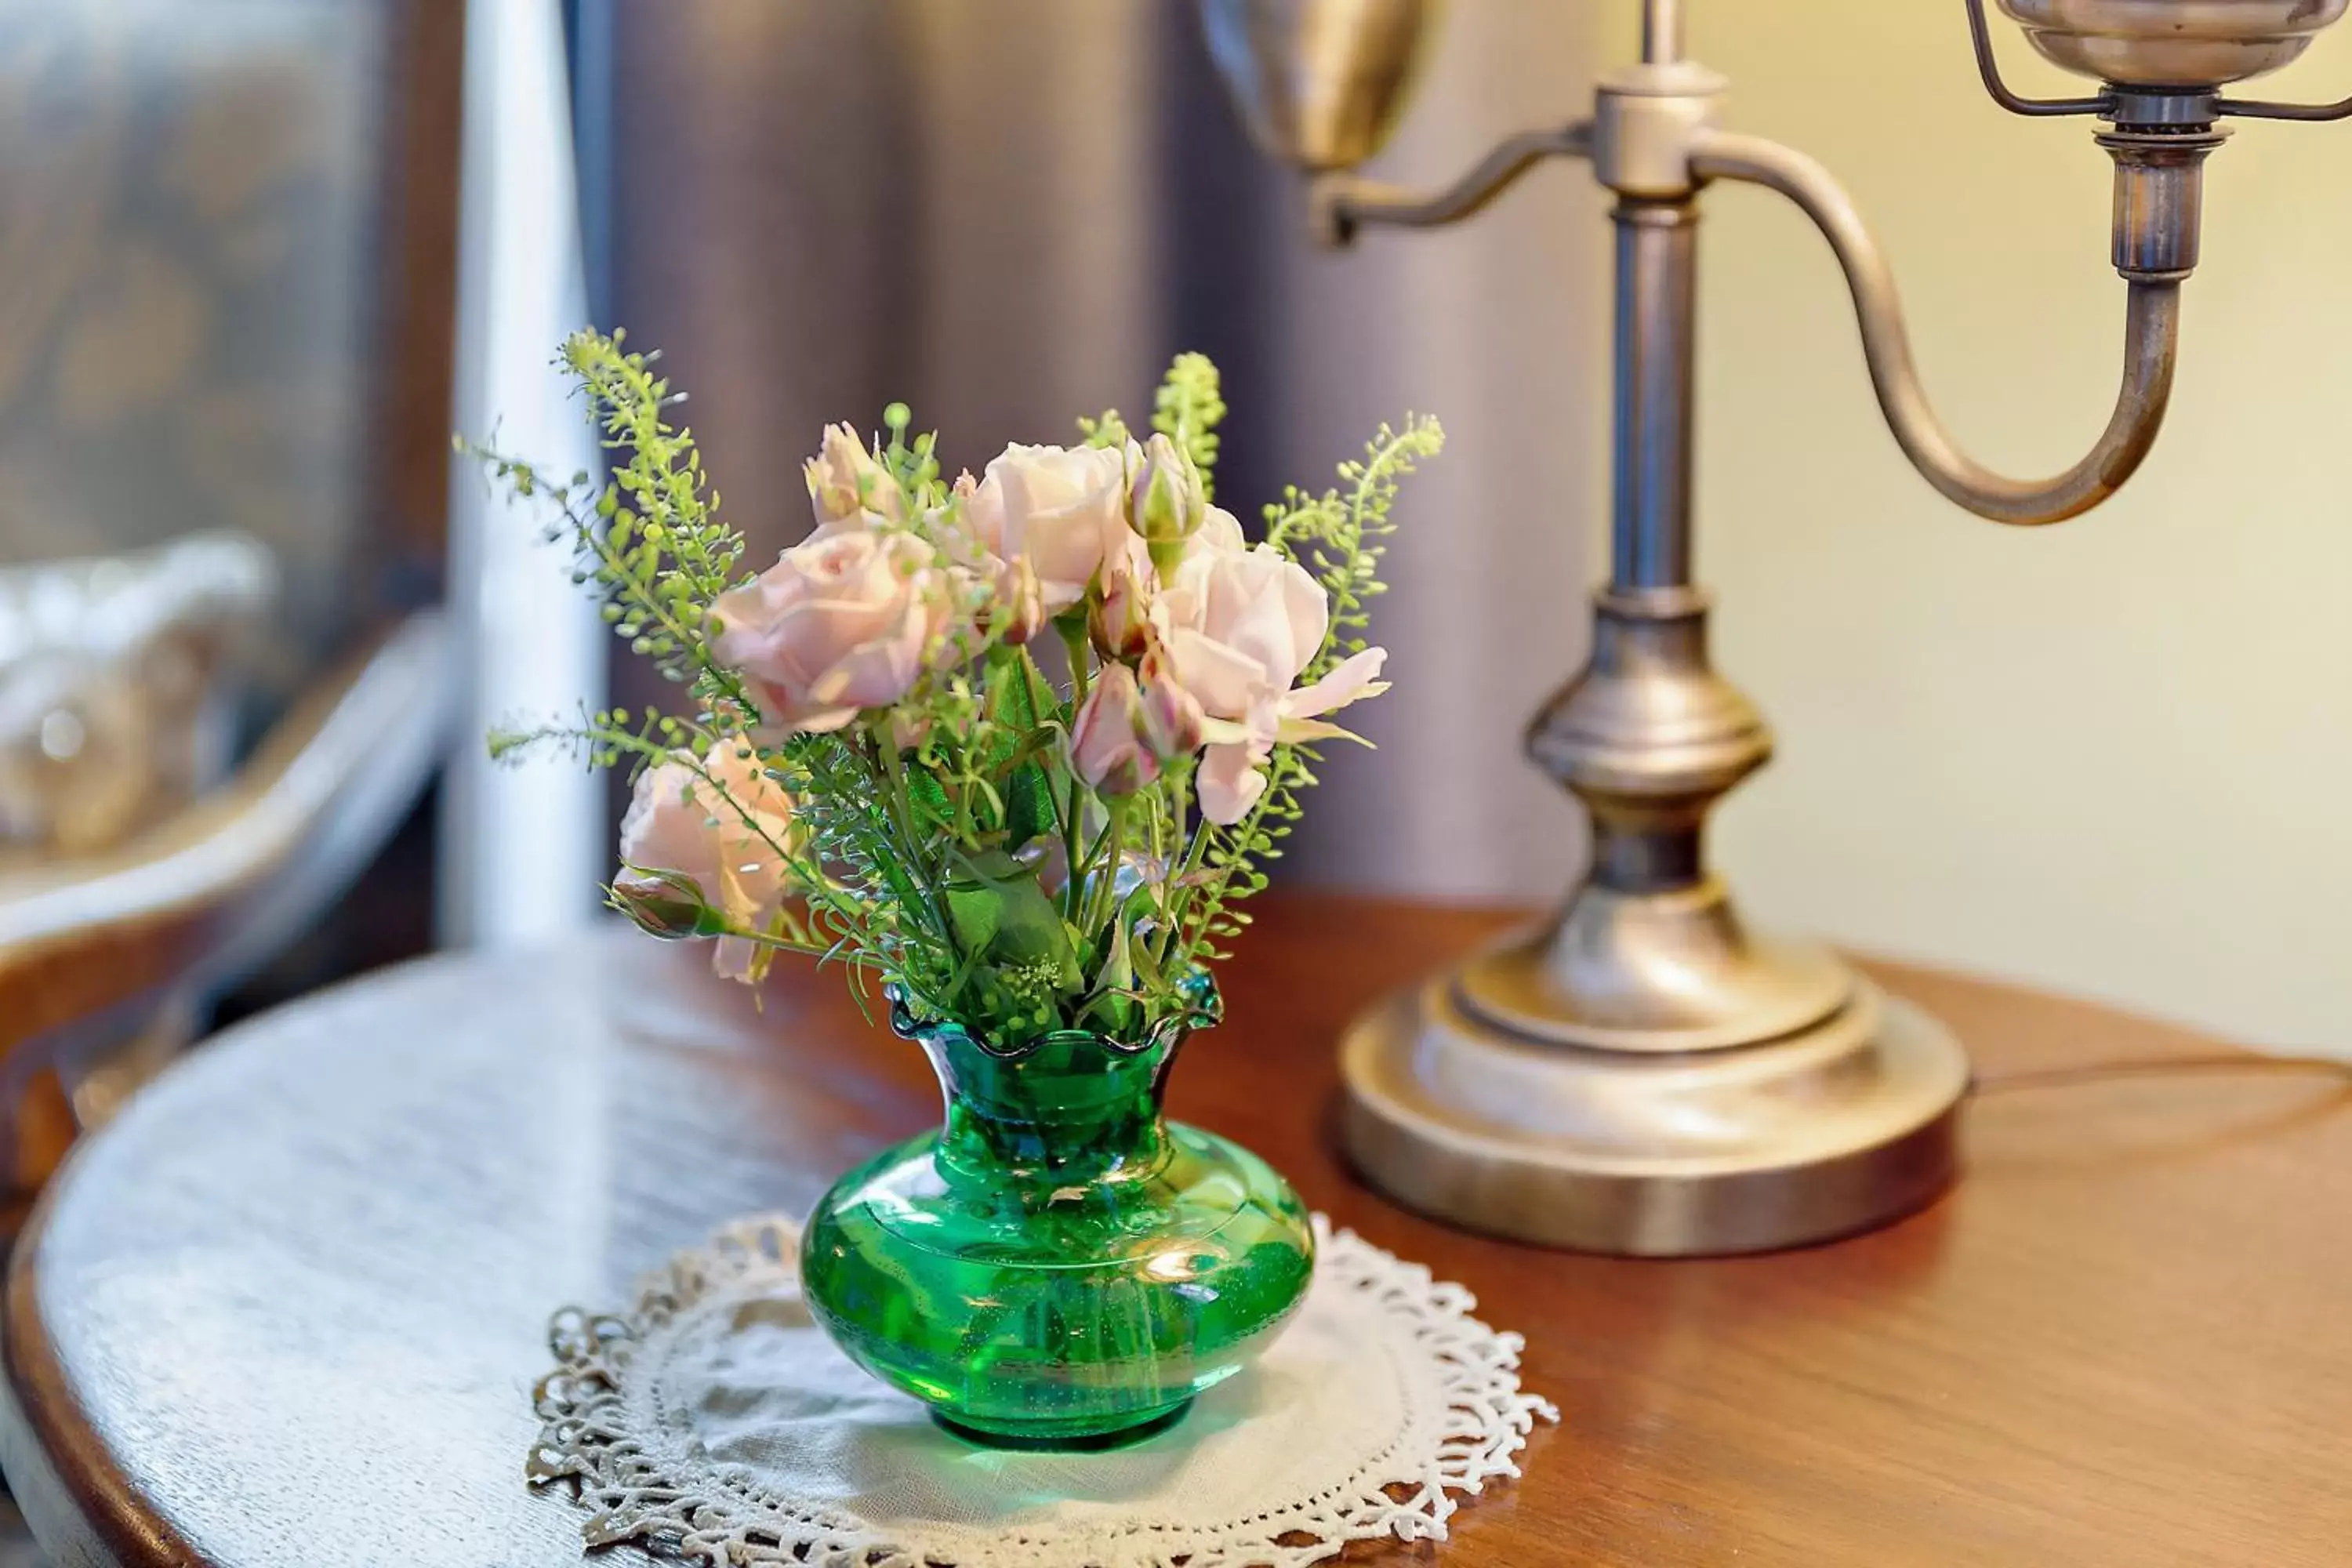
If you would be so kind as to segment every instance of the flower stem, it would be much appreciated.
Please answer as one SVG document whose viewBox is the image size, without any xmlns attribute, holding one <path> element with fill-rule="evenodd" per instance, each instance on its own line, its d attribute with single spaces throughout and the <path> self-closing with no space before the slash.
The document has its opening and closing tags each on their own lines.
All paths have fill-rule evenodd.
<svg viewBox="0 0 2352 1568">
<path fill-rule="evenodd" d="M 1066 651 L 1072 683 L 1072 710 L 1074 722 L 1076 709 L 1085 702 L 1089 689 L 1087 657 L 1089 643 L 1083 616 L 1074 616 L 1066 612 L 1054 623 Z"/>
<path fill-rule="evenodd" d="M 1108 822 L 1092 858 L 1101 862 L 1091 868 L 1089 879 L 1092 906 L 1085 928 L 1090 934 L 1105 928 L 1117 910 L 1116 879 L 1123 857 L 1125 831 L 1131 797 L 1113 796 L 1107 803 Z"/>
</svg>

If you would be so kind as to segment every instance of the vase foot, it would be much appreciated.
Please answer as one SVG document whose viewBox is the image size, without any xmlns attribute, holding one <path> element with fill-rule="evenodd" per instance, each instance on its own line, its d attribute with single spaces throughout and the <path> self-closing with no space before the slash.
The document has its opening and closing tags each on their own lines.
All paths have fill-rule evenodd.
<svg viewBox="0 0 2352 1568">
<path fill-rule="evenodd" d="M 1100 1451 L 1126 1447 L 1161 1433 L 1180 1422 L 1191 1409 L 1192 1399 L 1187 1398 L 1171 1406 L 1145 1415 L 1140 1420 L 1107 1430 L 1087 1427 L 1073 1429 L 1071 1424 L 1054 1421 L 995 1424 L 985 1426 L 965 1424 L 936 1409 L 930 1413 L 935 1423 L 950 1434 L 981 1447 L 1012 1450 L 1076 1452 Z"/>
</svg>

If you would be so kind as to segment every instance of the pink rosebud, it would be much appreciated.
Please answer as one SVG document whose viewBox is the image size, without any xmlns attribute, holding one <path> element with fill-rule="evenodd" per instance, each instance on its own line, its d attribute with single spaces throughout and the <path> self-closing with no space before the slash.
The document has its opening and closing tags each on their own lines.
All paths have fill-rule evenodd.
<svg viewBox="0 0 2352 1568">
<path fill-rule="evenodd" d="M 1047 618 L 1042 584 L 1033 563 L 1024 557 L 1006 563 L 998 575 L 993 612 L 996 617 L 993 626 L 1005 644 L 1015 646 L 1024 644 L 1044 628 Z"/>
<path fill-rule="evenodd" d="M 1200 702 L 1176 678 L 1168 656 L 1155 643 L 1148 648 L 1139 667 L 1139 712 L 1143 735 L 1156 756 L 1163 763 L 1191 754 L 1202 746 L 1206 719 Z"/>
<path fill-rule="evenodd" d="M 1153 563 L 1172 571 L 1184 545 L 1202 527 L 1208 510 L 1203 480 L 1189 454 L 1164 433 L 1156 433 L 1140 450 L 1139 460 L 1132 465 L 1128 499 L 1128 521 L 1134 533 L 1148 543 Z"/>
<path fill-rule="evenodd" d="M 1105 796 L 1128 796 L 1151 784 L 1160 776 L 1160 762 L 1146 738 L 1141 697 L 1134 673 L 1122 663 L 1105 666 L 1074 721 L 1070 741 L 1071 765 L 1081 779 Z"/>
<path fill-rule="evenodd" d="M 1157 577 L 1143 540 L 1129 534 L 1103 560 L 1100 596 L 1089 606 L 1088 624 L 1092 642 L 1106 659 L 1132 659 L 1144 651 L 1150 631 L 1150 610 Z"/>
<path fill-rule="evenodd" d="M 837 423 L 825 428 L 818 454 L 804 465 L 804 474 L 819 531 L 829 531 L 875 521 L 896 522 L 904 518 L 904 497 L 898 482 L 869 452 L 851 426 Z"/>
<path fill-rule="evenodd" d="M 642 931 L 662 940 L 677 940 L 721 934 L 724 930 L 724 916 L 706 903 L 698 881 L 685 873 L 669 870 L 627 869 L 617 876 L 611 889 L 613 903 Z"/>
</svg>

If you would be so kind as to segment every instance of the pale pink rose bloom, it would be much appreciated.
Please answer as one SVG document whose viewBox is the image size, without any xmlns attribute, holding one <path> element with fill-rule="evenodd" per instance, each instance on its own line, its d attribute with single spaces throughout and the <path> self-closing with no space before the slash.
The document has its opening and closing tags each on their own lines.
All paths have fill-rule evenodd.
<svg viewBox="0 0 2352 1568">
<path fill-rule="evenodd" d="M 845 728 L 863 710 L 885 707 L 903 697 L 923 672 L 934 637 L 945 631 L 949 600 L 930 545 L 906 532 L 859 531 L 816 536 L 788 551 L 752 584 L 720 595 L 711 607 L 720 629 L 710 646 L 716 661 L 743 676 L 765 723 L 778 731 L 824 732 Z"/>
<path fill-rule="evenodd" d="M 1036 574 L 1045 615 L 1055 615 L 1082 600 L 1103 565 L 1105 554 L 1125 530 L 1127 455 L 1118 449 L 1013 445 L 991 462 L 965 505 L 966 526 L 981 549 L 998 561 L 1025 560 Z"/>
<path fill-rule="evenodd" d="M 692 880 L 706 902 L 740 931 L 765 931 L 772 922 L 789 891 L 788 868 L 781 850 L 790 845 L 792 805 L 784 792 L 732 741 L 715 743 L 698 773 L 685 755 L 641 772 L 621 826 L 618 853 L 623 868 L 614 887 L 658 893 L 658 885 L 641 873 L 667 871 Z M 738 935 L 720 938 L 713 965 L 728 978 L 746 979 L 758 945 Z"/>
<path fill-rule="evenodd" d="M 837 423 L 825 428 L 818 454 L 804 464 L 804 475 L 819 532 L 831 532 L 901 521 L 905 511 L 904 496 L 897 482 L 883 468 L 851 426 Z"/>
<path fill-rule="evenodd" d="M 1044 628 L 1046 619 L 1042 589 L 1034 567 L 1025 558 L 1002 559 L 974 524 L 977 483 L 967 471 L 958 478 L 946 502 L 926 512 L 923 532 L 942 556 L 955 606 L 955 619 L 934 660 L 942 668 L 967 662 L 982 638 L 993 634 L 1008 646 L 1022 646 Z"/>
<path fill-rule="evenodd" d="M 1347 733 L 1319 717 L 1385 689 L 1376 679 L 1386 655 L 1379 648 L 1365 649 L 1344 661 L 1310 687 L 1294 689 L 1297 679 L 1325 642 L 1329 622 L 1328 596 L 1311 574 L 1268 544 L 1248 548 L 1232 515 L 1213 507 L 1154 606 L 1155 622 L 1176 680 L 1197 702 L 1208 720 L 1207 746 L 1196 780 L 1204 817 L 1228 826 L 1248 813 L 1267 787 L 1263 767 L 1276 742 L 1342 737 Z"/>
</svg>

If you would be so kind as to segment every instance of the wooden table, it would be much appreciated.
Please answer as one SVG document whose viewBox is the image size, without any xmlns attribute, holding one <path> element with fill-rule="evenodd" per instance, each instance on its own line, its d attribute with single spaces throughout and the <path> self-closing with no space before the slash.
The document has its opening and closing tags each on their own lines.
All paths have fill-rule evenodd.
<svg viewBox="0 0 2352 1568">
<path fill-rule="evenodd" d="M 1784 1257 L 1659 1264 L 1561 1256 L 1463 1236 L 1392 1209 L 1345 1173 L 1326 1139 L 1335 1029 L 1364 1000 L 1496 928 L 1496 917 L 1386 903 L 1273 900 L 1227 976 L 1233 1024 L 1198 1043 L 1174 1077 L 1173 1108 L 1275 1156 L 1313 1205 L 1475 1289 L 1489 1319 L 1527 1333 L 1526 1377 L 1567 1413 L 1530 1445 L 1526 1479 L 1464 1510 L 1443 1562 L 1479 1565 L 1838 1565 L 2347 1564 L 2352 1556 L 2352 1107 L 2341 1080 L 2256 1070 L 2124 1079 L 1993 1093 L 1971 1108 L 1966 1184 L 1934 1209 L 1881 1234 Z M 835 977 L 790 976 L 761 1015 L 705 976 L 698 953 L 619 933 L 541 960 L 445 959 L 370 979 L 250 1023 L 185 1061 L 75 1158 L 16 1258 L 5 1304 L 11 1410 L 0 1415 L 0 1458 L 44 1542 L 63 1563 L 537 1568 L 578 1561 L 577 1513 L 520 1482 L 546 1315 L 561 1302 L 618 1303 L 632 1275 L 738 1211 L 803 1207 L 854 1157 L 936 1115 L 936 1090 L 912 1048 L 863 1030 Z M 2210 1041 L 2092 1007 L 1920 971 L 1880 973 L 1959 1027 L 1988 1077 L 2113 1058 L 2210 1052 Z"/>
</svg>

